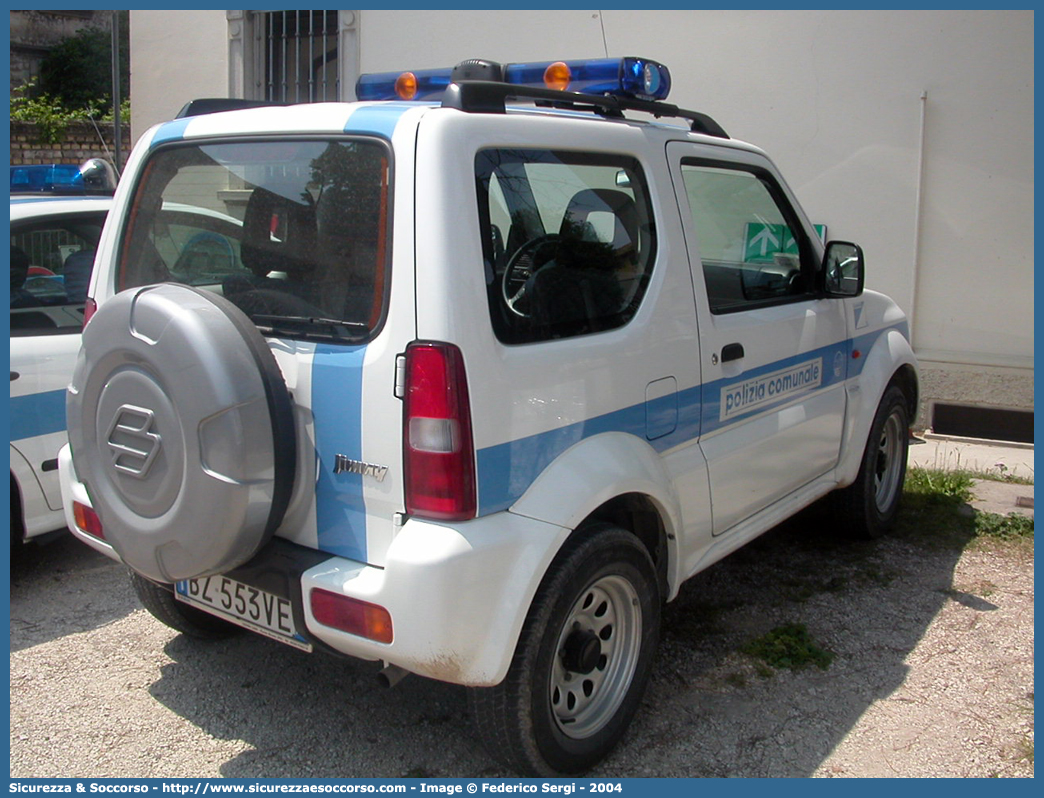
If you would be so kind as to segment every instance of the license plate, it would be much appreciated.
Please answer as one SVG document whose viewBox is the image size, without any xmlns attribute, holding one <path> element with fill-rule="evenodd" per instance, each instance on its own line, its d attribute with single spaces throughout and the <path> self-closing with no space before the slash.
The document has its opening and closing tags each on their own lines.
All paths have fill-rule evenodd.
<svg viewBox="0 0 1044 798">
<path fill-rule="evenodd" d="M 294 623 L 291 605 L 289 600 L 223 576 L 214 576 L 178 582 L 175 586 L 175 596 L 178 600 L 197 607 L 231 622 L 305 651 L 311 651 L 313 646 L 298 634 Z"/>
</svg>

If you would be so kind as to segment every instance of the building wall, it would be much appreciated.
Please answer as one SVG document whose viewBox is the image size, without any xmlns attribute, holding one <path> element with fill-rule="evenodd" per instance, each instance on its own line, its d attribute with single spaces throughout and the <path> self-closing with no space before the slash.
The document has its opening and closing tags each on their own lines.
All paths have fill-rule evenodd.
<svg viewBox="0 0 1044 798">
<path fill-rule="evenodd" d="M 60 141 L 54 144 L 45 143 L 36 125 L 28 122 L 10 121 L 10 164 L 16 165 L 61 163 L 79 165 L 88 159 L 98 157 L 113 160 L 115 137 L 115 125 L 110 122 L 97 122 L 97 129 L 92 123 L 74 123 L 69 125 Z M 122 124 L 123 132 L 121 140 L 122 152 L 128 152 L 130 145 L 130 127 Z"/>
<path fill-rule="evenodd" d="M 107 11 L 67 11 L 13 10 L 9 12 L 10 18 L 10 85 L 12 89 L 23 84 L 39 74 L 40 63 L 50 48 L 84 28 L 98 29 L 111 31 L 111 13 Z"/>
<path fill-rule="evenodd" d="M 653 57 L 669 65 L 675 82 L 670 101 L 711 114 L 732 136 L 758 143 L 776 160 L 814 222 L 827 225 L 829 237 L 861 242 L 867 257 L 868 287 L 890 293 L 911 317 L 914 345 L 925 367 L 925 404 L 962 394 L 962 402 L 1033 409 L 1033 11 L 417 11 L 366 10 L 352 13 L 357 52 L 344 55 L 346 68 L 370 71 L 447 66 L 470 56 L 515 61 L 630 55 Z M 148 124 L 173 114 L 188 98 L 242 91 L 227 84 L 243 69 L 227 62 L 230 23 L 222 11 L 131 12 L 135 136 Z"/>
<path fill-rule="evenodd" d="M 130 66 L 132 82 L 131 123 L 132 136 L 135 140 L 154 124 L 173 118 L 188 101 L 199 98 L 229 96 L 228 24 L 224 10 L 158 11 L 132 11 L 130 15 Z"/>
</svg>

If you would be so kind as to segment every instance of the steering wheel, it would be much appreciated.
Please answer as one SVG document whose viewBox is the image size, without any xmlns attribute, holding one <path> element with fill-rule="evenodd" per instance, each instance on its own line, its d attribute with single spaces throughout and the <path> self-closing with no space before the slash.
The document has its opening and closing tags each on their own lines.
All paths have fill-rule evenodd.
<svg viewBox="0 0 1044 798">
<path fill-rule="evenodd" d="M 548 234 L 533 238 L 521 245 L 511 256 L 506 265 L 502 280 L 502 294 L 505 304 L 512 313 L 522 318 L 528 318 L 532 315 L 526 308 L 527 303 L 526 288 L 529 280 L 542 266 L 554 259 L 557 253 L 560 237 L 556 234 Z"/>
</svg>

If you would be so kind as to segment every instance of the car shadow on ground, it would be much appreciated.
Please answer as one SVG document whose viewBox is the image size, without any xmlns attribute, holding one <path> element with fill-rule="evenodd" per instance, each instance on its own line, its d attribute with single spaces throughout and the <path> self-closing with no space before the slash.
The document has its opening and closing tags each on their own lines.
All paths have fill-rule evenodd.
<svg viewBox="0 0 1044 798">
<path fill-rule="evenodd" d="M 848 542 L 830 518 L 814 507 L 686 582 L 677 600 L 666 607 L 656 668 L 638 716 L 619 748 L 590 775 L 597 777 L 796 777 L 812 775 L 874 702 L 891 694 L 907 677 L 905 661 L 945 603 L 954 596 L 953 571 L 970 534 L 958 529 L 946 542 L 919 539 L 915 531 L 871 542 Z M 390 691 L 377 686 L 377 664 L 301 653 L 249 634 L 209 645 L 176 636 L 165 648 L 171 661 L 149 690 L 166 707 L 218 739 L 242 741 L 246 749 L 220 766 L 225 777 L 510 777 L 487 757 L 468 720 L 465 689 L 412 676 Z M 797 671 L 770 668 L 742 651 L 746 642 L 784 624 L 804 624 L 816 644 L 834 655 L 825 671 L 813 666 Z M 979 597 L 961 593 L 967 606 L 987 612 L 993 605 Z"/>
<path fill-rule="evenodd" d="M 12 652 L 55 640 L 68 634 L 96 629 L 131 613 L 140 606 L 133 594 L 123 567 L 74 538 L 64 530 L 42 543 L 19 544 L 11 549 L 10 572 L 10 648 Z M 61 590 L 53 589 L 56 582 L 61 584 Z"/>
<path fill-rule="evenodd" d="M 970 535 L 942 546 L 900 535 L 869 542 L 848 541 L 829 515 L 813 507 L 685 583 L 677 600 L 666 608 L 657 667 L 641 713 L 617 757 L 628 763 L 626 774 L 689 777 L 800 777 L 812 775 L 874 702 L 892 694 L 908 676 L 907 659 L 950 596 L 954 569 Z M 825 670 L 810 663 L 798 670 L 770 666 L 742 650 L 749 643 L 774 629 L 793 624 L 803 625 L 816 645 L 833 656 Z M 627 746 L 644 752 L 646 761 L 626 756 Z M 607 773 L 618 770 L 611 758 L 602 769 Z"/>
</svg>

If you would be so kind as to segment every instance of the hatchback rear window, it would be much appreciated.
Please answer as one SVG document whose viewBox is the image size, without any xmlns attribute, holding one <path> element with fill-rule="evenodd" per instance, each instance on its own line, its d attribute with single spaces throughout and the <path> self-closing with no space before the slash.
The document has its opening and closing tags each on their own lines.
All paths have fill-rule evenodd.
<svg viewBox="0 0 1044 798">
<path fill-rule="evenodd" d="M 379 326 L 384 312 L 389 250 L 389 153 L 379 141 L 297 139 L 180 144 L 158 149 L 145 168 L 130 209 L 118 261 L 117 288 L 122 289 L 160 282 L 179 282 L 223 294 L 267 333 L 281 336 L 351 340 L 369 337 Z"/>
</svg>

